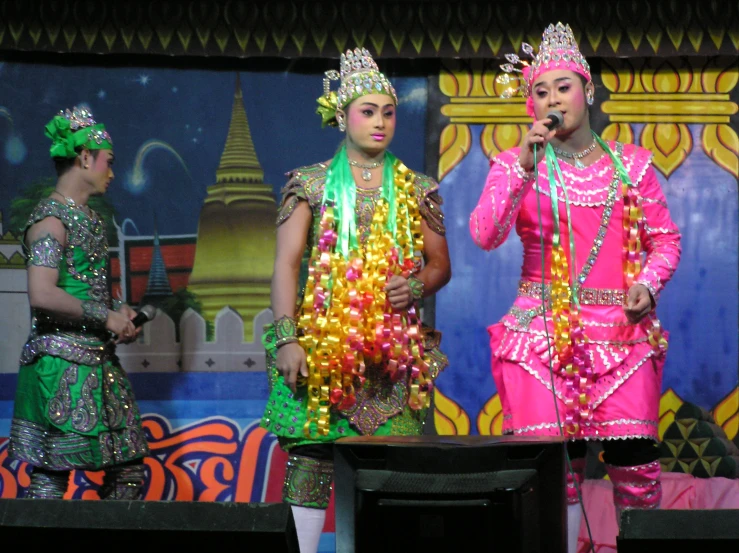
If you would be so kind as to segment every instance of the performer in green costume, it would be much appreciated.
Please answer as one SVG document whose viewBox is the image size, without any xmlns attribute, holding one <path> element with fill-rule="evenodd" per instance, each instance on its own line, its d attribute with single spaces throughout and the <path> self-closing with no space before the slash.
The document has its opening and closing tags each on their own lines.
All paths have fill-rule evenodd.
<svg viewBox="0 0 739 553">
<path fill-rule="evenodd" d="M 327 71 L 318 111 L 324 123 L 347 133 L 333 159 L 289 172 L 278 217 L 277 248 L 272 287 L 272 308 L 275 320 L 264 335 L 271 392 L 261 425 L 278 436 L 280 445 L 289 454 L 283 497 L 292 506 L 302 553 L 316 552 L 333 481 L 332 443 L 340 437 L 362 435 L 421 435 L 435 379 L 448 362 L 439 349 L 440 334 L 420 324 L 420 300 L 444 287 L 451 275 L 438 183 L 427 176 L 413 172 L 387 150 L 395 132 L 397 94 L 366 49 L 354 49 L 341 56 L 341 71 Z M 341 80 L 338 92 L 330 91 L 330 80 Z"/>
<path fill-rule="evenodd" d="M 46 126 L 45 133 L 51 140 L 50 155 L 55 163 L 58 177 L 55 190 L 35 207 L 23 231 L 23 245 L 27 260 L 28 290 L 32 319 L 31 333 L 22 351 L 8 455 L 31 465 L 31 483 L 27 493 L 29 498 L 62 498 L 66 491 L 71 470 L 105 470 L 104 481 L 98 493 L 102 499 L 138 499 L 146 476 L 143 459 L 149 452 L 131 385 L 115 354 L 116 344 L 134 341 L 139 333 L 131 321 L 137 313 L 127 305 L 111 301 L 107 278 L 108 248 L 104 220 L 86 205 L 91 196 L 104 194 L 113 176 L 113 145 L 104 125 L 96 123 L 88 109 L 76 108 L 58 113 Z"/>
</svg>

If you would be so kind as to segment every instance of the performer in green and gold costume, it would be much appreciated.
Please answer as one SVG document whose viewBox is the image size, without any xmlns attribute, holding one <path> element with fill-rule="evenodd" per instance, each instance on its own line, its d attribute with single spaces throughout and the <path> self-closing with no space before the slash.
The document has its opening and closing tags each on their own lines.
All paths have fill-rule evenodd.
<svg viewBox="0 0 739 553">
<path fill-rule="evenodd" d="M 27 498 L 62 498 L 66 491 L 71 470 L 104 470 L 105 476 L 99 494 L 102 499 L 138 499 L 146 477 L 143 459 L 149 452 L 131 385 L 115 354 L 116 344 L 134 341 L 139 333 L 131 321 L 137 313 L 127 305 L 111 301 L 107 277 L 108 251 L 105 222 L 86 205 L 90 196 L 104 194 L 113 176 L 112 164 L 114 157 L 111 138 L 102 124 L 97 124 L 88 110 L 76 107 L 59 113 L 46 125 L 45 134 L 52 142 L 50 154 L 55 163 L 58 177 L 54 191 L 35 207 L 24 229 L 23 242 L 27 260 L 28 290 L 32 319 L 32 331 L 22 351 L 8 455 L 32 466 Z"/>
<path fill-rule="evenodd" d="M 324 123 L 347 133 L 332 160 L 290 171 L 278 216 L 277 248 L 272 285 L 272 309 L 276 320 L 263 334 L 271 392 L 261 425 L 278 436 L 280 446 L 289 453 L 283 499 L 292 506 L 302 553 L 315 553 L 323 526 L 333 479 L 332 443 L 341 437 L 363 435 L 421 435 L 436 376 L 448 363 L 439 347 L 441 334 L 421 324 L 420 301 L 443 287 L 452 276 L 437 182 L 427 176 L 413 172 L 387 150 L 395 132 L 397 99 L 396 91 L 365 49 L 355 49 L 342 54 L 340 71 L 327 71 L 317 111 Z M 330 80 L 341 80 L 338 92 L 330 90 Z"/>
</svg>

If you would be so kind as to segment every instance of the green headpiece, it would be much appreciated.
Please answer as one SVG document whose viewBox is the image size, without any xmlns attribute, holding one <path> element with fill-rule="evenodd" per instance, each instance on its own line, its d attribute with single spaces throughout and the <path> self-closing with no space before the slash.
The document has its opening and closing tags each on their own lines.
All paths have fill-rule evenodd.
<svg viewBox="0 0 739 553">
<path fill-rule="evenodd" d="M 328 125 L 337 126 L 336 109 L 343 109 L 355 99 L 368 94 L 385 94 L 391 96 L 397 106 L 398 102 L 397 95 L 391 83 L 379 69 L 371 54 L 365 49 L 356 48 L 341 55 L 340 60 L 340 73 L 335 70 L 327 71 L 323 80 L 324 94 L 317 99 L 319 106 L 316 111 L 322 118 L 322 127 Z M 330 90 L 330 81 L 340 80 L 340 86 L 338 92 Z"/>
<path fill-rule="evenodd" d="M 78 155 L 81 149 L 112 149 L 112 139 L 102 124 L 96 123 L 90 111 L 84 108 L 75 107 L 71 110 L 60 111 L 45 127 L 45 135 L 53 141 L 50 150 L 50 157 L 55 158 L 73 158 Z"/>
</svg>

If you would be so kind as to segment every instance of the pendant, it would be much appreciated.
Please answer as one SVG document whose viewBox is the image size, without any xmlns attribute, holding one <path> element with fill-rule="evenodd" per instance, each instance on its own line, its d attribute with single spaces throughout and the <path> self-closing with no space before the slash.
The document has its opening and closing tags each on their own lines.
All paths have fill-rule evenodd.
<svg viewBox="0 0 739 553">
<path fill-rule="evenodd" d="M 579 160 L 581 159 L 577 159 L 575 162 L 575 167 L 579 169 L 584 169 L 585 167 L 585 165 Z"/>
<path fill-rule="evenodd" d="M 370 170 L 366 168 L 362 170 L 361 176 L 364 181 L 368 182 L 371 180 L 372 176 Z"/>
</svg>

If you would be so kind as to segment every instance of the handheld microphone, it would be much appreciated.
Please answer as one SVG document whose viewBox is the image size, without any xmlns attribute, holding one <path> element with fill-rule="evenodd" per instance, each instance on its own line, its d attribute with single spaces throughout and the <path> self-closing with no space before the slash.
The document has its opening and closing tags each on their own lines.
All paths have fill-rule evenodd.
<svg viewBox="0 0 739 553">
<path fill-rule="evenodd" d="M 155 318 L 157 310 L 154 306 L 150 305 L 146 305 L 141 308 L 137 314 L 131 321 L 135 328 L 139 328 L 139 327 Z M 114 346 L 116 343 L 118 338 L 117 335 L 110 333 L 113 335 L 108 342 L 110 346 Z"/>
<path fill-rule="evenodd" d="M 559 110 L 550 110 L 545 117 L 551 121 L 551 122 L 544 125 L 550 130 L 553 130 L 563 125 L 564 122 L 563 115 Z"/>
<path fill-rule="evenodd" d="M 131 321 L 135 327 L 139 327 L 155 318 L 157 311 L 155 307 L 151 305 L 145 305 L 140 309 L 138 313 Z"/>
</svg>

